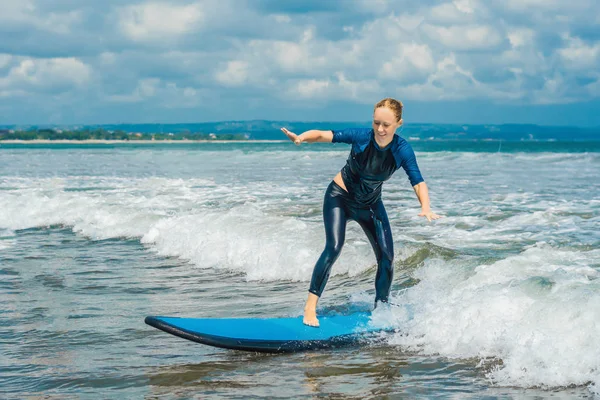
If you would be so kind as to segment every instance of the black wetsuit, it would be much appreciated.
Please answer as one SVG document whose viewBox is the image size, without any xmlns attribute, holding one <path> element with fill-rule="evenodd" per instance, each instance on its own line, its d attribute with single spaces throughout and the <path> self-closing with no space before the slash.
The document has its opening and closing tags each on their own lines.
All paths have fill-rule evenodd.
<svg viewBox="0 0 600 400">
<path fill-rule="evenodd" d="M 347 192 L 334 182 L 329 185 L 325 193 L 323 208 L 323 215 L 326 234 L 326 245 L 314 268 L 309 291 L 320 297 L 330 275 L 331 267 L 340 254 L 345 238 L 347 220 L 356 220 L 365 232 L 374 250 L 378 265 L 375 284 L 376 290 L 376 301 L 387 302 L 393 276 L 393 241 L 388 217 L 381 199 L 381 191 L 383 182 L 389 179 L 397 169 L 404 168 L 413 187 L 424 181 L 420 173 L 412 147 L 402 138 L 396 135 L 388 146 L 382 148 L 375 142 L 373 129 L 346 129 L 339 131 L 333 131 L 333 143 L 340 142 L 352 144 L 352 148 L 346 164 L 341 173 Z"/>
</svg>

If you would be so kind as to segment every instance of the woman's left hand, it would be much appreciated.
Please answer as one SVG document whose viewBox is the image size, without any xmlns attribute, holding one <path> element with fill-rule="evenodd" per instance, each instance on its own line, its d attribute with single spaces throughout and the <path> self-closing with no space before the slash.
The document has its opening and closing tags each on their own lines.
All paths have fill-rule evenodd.
<svg viewBox="0 0 600 400">
<path fill-rule="evenodd" d="M 442 218 L 440 215 L 438 215 L 431 211 L 422 211 L 418 216 L 426 217 L 428 220 L 430 222 L 437 219 Z"/>
<path fill-rule="evenodd" d="M 296 134 L 290 131 L 286 128 L 281 128 L 281 131 L 293 142 L 297 145 L 300 145 L 303 141 L 300 135 L 296 135 Z"/>
</svg>

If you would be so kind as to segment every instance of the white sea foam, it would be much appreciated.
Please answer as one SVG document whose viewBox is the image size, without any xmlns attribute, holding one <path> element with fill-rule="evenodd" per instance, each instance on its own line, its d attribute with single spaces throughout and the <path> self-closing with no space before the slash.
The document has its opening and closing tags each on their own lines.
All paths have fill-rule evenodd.
<svg viewBox="0 0 600 400">
<path fill-rule="evenodd" d="M 0 229 L 0 250 L 5 250 L 14 247 L 16 244 L 15 232 L 11 230 L 5 229 Z"/>
<path fill-rule="evenodd" d="M 17 189 L 0 191 L 0 227 L 15 230 L 56 225 L 69 226 L 76 233 L 95 240 L 121 237 L 138 238 L 151 249 L 161 255 L 181 258 L 200 268 L 226 269 L 242 273 L 250 280 L 307 280 L 324 246 L 324 233 L 320 218 L 300 218 L 294 215 L 297 209 L 311 210 L 301 198 L 311 195 L 303 190 L 276 187 L 271 184 L 258 184 L 251 189 L 216 185 L 212 182 L 203 180 L 188 181 L 153 178 L 137 180 L 109 179 L 103 178 L 91 185 L 86 181 L 89 190 L 64 190 L 74 183 L 63 180 L 35 180 L 21 186 Z M 331 275 L 342 274 L 356 275 L 371 267 L 376 262 L 371 248 L 356 224 L 349 224 L 346 246 Z M 294 204 L 280 205 L 291 202 L 289 196 L 297 198 Z"/>
<path fill-rule="evenodd" d="M 106 193 L 102 196 L 88 192 L 66 192 L 57 187 L 50 191 L 41 188 L 19 190 L 15 192 L 0 192 L 0 198 L 3 206 L 0 210 L 0 227 L 16 230 L 20 229 L 58 225 L 72 226 L 73 231 L 94 239 L 101 239 L 115 237 L 132 237 L 141 236 L 153 221 L 153 216 L 139 210 L 139 197 L 136 202 L 125 193 L 121 193 L 117 190 L 111 193 Z"/>
<path fill-rule="evenodd" d="M 474 357 L 484 359 L 492 358 L 502 360 L 502 364 L 489 373 L 490 380 L 502 385 L 529 387 L 533 386 L 552 387 L 600 383 L 600 347 L 597 340 L 600 330 L 600 275 L 597 267 L 600 262 L 600 251 L 594 250 L 585 252 L 555 249 L 543 244 L 532 247 L 517 255 L 511 256 L 489 265 L 480 265 L 469 271 L 456 264 L 450 264 L 437 260 L 430 260 L 414 274 L 421 282 L 394 301 L 410 306 L 414 313 L 410 319 L 406 315 L 393 316 L 402 333 L 393 337 L 391 343 L 427 354 L 461 359 Z"/>
<path fill-rule="evenodd" d="M 307 222 L 295 217 L 268 215 L 253 204 L 248 203 L 224 212 L 207 212 L 200 214 L 164 219 L 153 225 L 141 240 L 156 250 L 160 255 L 178 257 L 189 261 L 198 267 L 234 270 L 245 274 L 248 280 L 304 280 L 308 279 L 324 245 L 324 235 L 322 227 L 319 223 Z M 332 273 L 356 275 L 373 265 L 375 261 L 370 245 L 360 240 L 351 241 L 354 235 L 350 234 L 349 239 Z"/>
</svg>

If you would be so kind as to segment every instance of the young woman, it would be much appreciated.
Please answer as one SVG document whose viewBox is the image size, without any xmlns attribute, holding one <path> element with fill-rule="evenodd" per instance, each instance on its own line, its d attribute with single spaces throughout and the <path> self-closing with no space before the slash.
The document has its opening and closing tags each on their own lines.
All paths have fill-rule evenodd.
<svg viewBox="0 0 600 400">
<path fill-rule="evenodd" d="M 395 133 L 402 124 L 402 103 L 394 99 L 386 98 L 377 103 L 374 108 L 372 128 L 353 128 L 332 131 L 312 130 L 297 135 L 284 128 L 280 129 L 297 145 L 306 142 L 341 142 L 351 144 L 352 148 L 346 164 L 333 180 L 326 190 L 323 207 L 323 214 L 326 236 L 326 245 L 314 268 L 308 296 L 304 311 L 304 324 L 317 327 L 319 323 L 316 314 L 316 307 L 330 274 L 331 268 L 338 257 L 344 243 L 347 220 L 354 220 L 359 223 L 369 239 L 376 256 L 378 267 L 375 281 L 376 293 L 375 301 L 387 302 L 393 277 L 393 240 L 388 217 L 381 199 L 382 184 L 391 177 L 394 172 L 400 168 L 404 169 L 415 191 L 422 208 L 419 216 L 426 217 L 430 221 L 441 217 L 431 211 L 427 186 L 420 173 L 414 152 L 409 144 Z"/>
</svg>

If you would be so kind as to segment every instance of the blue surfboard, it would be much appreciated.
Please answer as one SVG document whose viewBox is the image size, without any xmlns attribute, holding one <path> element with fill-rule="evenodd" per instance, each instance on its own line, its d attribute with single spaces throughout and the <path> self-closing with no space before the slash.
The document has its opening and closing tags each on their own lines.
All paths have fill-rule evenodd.
<svg viewBox="0 0 600 400">
<path fill-rule="evenodd" d="M 179 337 L 203 344 L 222 348 L 260 352 L 291 352 L 327 348 L 334 348 L 356 343 L 385 329 L 374 326 L 370 323 L 370 312 L 358 312 L 347 315 L 319 316 L 320 328 L 303 325 L 302 317 L 284 318 L 188 318 L 149 316 L 145 318 L 145 323 L 149 325 Z"/>
</svg>

